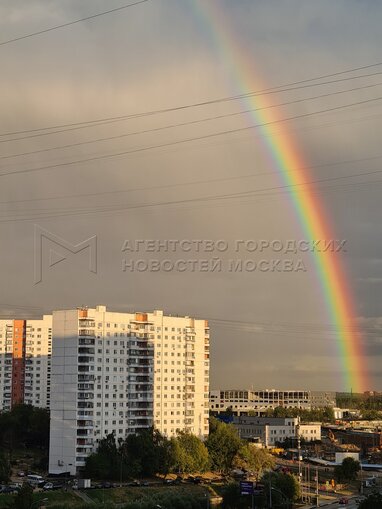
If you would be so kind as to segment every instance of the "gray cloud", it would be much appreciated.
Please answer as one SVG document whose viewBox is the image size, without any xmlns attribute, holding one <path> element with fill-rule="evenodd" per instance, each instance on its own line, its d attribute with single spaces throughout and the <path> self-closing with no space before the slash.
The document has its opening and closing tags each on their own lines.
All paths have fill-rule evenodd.
<svg viewBox="0 0 382 509">
<path fill-rule="evenodd" d="M 224 239 L 231 245 L 238 239 L 303 239 L 300 227 L 285 191 L 247 198 L 189 202 L 152 207 L 153 202 L 176 202 L 283 185 L 264 150 L 264 139 L 257 131 L 193 142 L 126 156 L 0 178 L 0 203 L 0 253 L 1 281 L 4 290 L 0 310 L 4 315 L 12 311 L 8 303 L 49 309 L 103 303 L 118 310 L 163 308 L 169 312 L 239 322 L 229 327 L 220 321 L 212 321 L 212 386 L 234 386 L 342 389 L 336 341 L 329 320 L 312 257 L 304 255 L 305 273 L 160 272 L 123 272 L 121 249 L 124 239 Z M 0 48 L 2 63 L 0 133 L 146 111 L 238 94 L 237 76 L 211 35 L 210 26 L 193 10 L 193 2 L 165 1 L 153 2 L 89 22 Z M 250 59 L 260 83 L 271 86 L 376 62 L 381 41 L 379 22 L 382 6 L 376 3 L 347 2 L 248 2 L 220 3 L 243 51 Z M 382 314 L 380 294 L 380 183 L 366 184 L 377 176 L 345 181 L 321 187 L 321 197 L 332 220 L 336 238 L 348 240 L 348 251 L 341 255 L 347 267 L 359 315 L 378 321 Z M 315 179 L 380 169 L 381 161 L 321 165 L 380 154 L 380 102 L 339 111 L 286 124 Z M 244 127 L 254 120 L 238 117 L 10 159 L 0 159 L 0 173 L 55 164 L 200 136 L 214 131 Z M 10 155 L 163 126 L 246 109 L 248 104 L 227 103 L 2 144 L 0 155 Z M 0 11 L 2 40 L 120 5 L 116 2 L 16 1 L 3 2 Z M 86 254 L 45 269 L 43 283 L 33 286 L 33 226 L 34 222 L 74 243 L 96 234 L 99 242 L 99 274 L 88 273 Z M 381 95 L 381 86 L 283 107 L 276 113 L 280 118 L 307 113 Z M 378 365 L 382 351 L 377 330 L 371 338 L 366 334 L 368 364 L 375 388 L 382 388 Z M 279 103 L 355 86 L 353 82 L 273 96 L 272 101 Z M 98 208 L 141 207 L 107 212 L 87 213 Z M 379 83 L 381 76 L 360 79 L 359 84 Z M 78 210 L 83 214 L 49 218 L 42 215 L 71 214 Z M 236 253 L 222 253 L 222 264 Z M 246 179 L 218 180 L 242 175 Z M 129 194 L 114 192 L 142 188 Z M 267 261 L 276 254 L 267 252 Z"/>
</svg>

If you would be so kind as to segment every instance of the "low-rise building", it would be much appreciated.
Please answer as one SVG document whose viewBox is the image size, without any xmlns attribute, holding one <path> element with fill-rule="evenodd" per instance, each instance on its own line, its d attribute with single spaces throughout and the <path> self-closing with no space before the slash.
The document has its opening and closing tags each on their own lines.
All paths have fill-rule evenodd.
<svg viewBox="0 0 382 509">
<path fill-rule="evenodd" d="M 334 407 L 336 403 L 336 393 L 328 391 L 285 390 L 267 389 L 263 390 L 239 389 L 231 389 L 229 390 L 212 390 L 210 393 L 210 410 L 215 413 L 225 412 L 228 408 L 239 415 L 252 412 L 258 415 L 262 415 L 268 410 L 278 407 L 306 409 L 330 407 Z"/>
<path fill-rule="evenodd" d="M 288 439 L 297 439 L 298 435 L 305 441 L 310 441 L 321 440 L 321 423 L 299 423 L 299 418 L 273 418 L 241 415 L 233 417 L 233 425 L 237 430 L 241 438 L 252 441 L 259 442 L 265 447 L 271 447 Z"/>
</svg>

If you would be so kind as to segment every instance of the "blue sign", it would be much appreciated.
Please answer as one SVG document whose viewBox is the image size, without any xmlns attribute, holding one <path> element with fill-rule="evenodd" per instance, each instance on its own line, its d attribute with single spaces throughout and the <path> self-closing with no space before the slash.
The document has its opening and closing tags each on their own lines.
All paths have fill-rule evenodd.
<svg viewBox="0 0 382 509">
<path fill-rule="evenodd" d="M 241 495 L 252 495 L 254 492 L 254 483 L 251 481 L 241 481 L 240 484 L 240 491 Z"/>
</svg>

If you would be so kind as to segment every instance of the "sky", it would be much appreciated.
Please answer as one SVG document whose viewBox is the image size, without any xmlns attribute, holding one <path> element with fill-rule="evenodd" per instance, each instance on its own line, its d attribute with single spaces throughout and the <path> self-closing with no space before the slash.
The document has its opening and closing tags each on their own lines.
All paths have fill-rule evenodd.
<svg viewBox="0 0 382 509">
<path fill-rule="evenodd" d="M 0 3 L 0 246 L 1 316 L 38 316 L 56 309 L 102 304 L 115 311 L 136 311 L 162 309 L 168 313 L 209 319 L 211 330 L 211 388 L 346 390 L 335 337 L 311 253 L 286 253 L 258 247 L 269 242 L 275 246 L 305 240 L 294 209 L 265 147 L 264 137 L 258 129 L 246 129 L 254 120 L 243 112 L 249 105 L 236 97 L 241 93 L 236 56 L 246 59 L 254 77 L 251 92 L 304 81 L 306 85 L 268 95 L 277 119 L 300 117 L 283 124 L 315 180 L 332 179 L 314 186 L 338 240 L 346 240 L 346 249 L 338 254 L 345 269 L 365 350 L 363 363 L 371 379 L 370 389 L 381 390 L 382 273 L 380 204 L 382 187 L 380 134 L 382 109 L 382 64 L 312 83 L 306 80 L 380 62 L 382 3 L 356 0 L 266 0 L 151 0 L 116 12 L 6 44 L 1 43 L 125 5 L 122 0 L 4 0 Z M 89 248 L 74 255 L 63 248 L 64 240 L 73 246 L 97 236 L 97 271 L 89 271 Z M 260 270 L 258 265 L 278 267 L 287 260 L 304 265 L 304 270 Z M 218 40 L 228 31 L 234 36 L 236 52 L 232 58 L 229 45 L 223 50 Z M 230 260 L 239 260 L 252 270 L 230 270 Z M 212 19 L 204 5 L 212 3 L 220 19 Z M 36 279 L 35 264 L 41 267 L 41 282 Z M 45 230 L 42 249 L 38 250 L 41 229 Z M 208 250 L 212 242 L 218 242 L 222 250 Z M 217 132 L 234 130 L 228 135 L 210 136 Z M 280 128 L 276 122 L 271 131 L 277 136 Z"/>
</svg>

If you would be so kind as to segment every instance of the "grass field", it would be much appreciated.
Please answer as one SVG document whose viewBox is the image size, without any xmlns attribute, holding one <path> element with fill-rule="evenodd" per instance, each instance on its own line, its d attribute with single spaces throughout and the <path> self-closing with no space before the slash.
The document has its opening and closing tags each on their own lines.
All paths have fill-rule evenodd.
<svg viewBox="0 0 382 509">
<path fill-rule="evenodd" d="M 200 486 L 196 486 L 191 484 L 187 485 L 173 486 L 138 487 L 132 487 L 122 488 L 87 490 L 86 492 L 87 496 L 96 502 L 101 502 L 124 503 L 138 500 L 146 496 L 150 496 L 158 494 L 171 493 L 185 496 L 196 495 L 204 496 L 207 492 L 207 488 Z"/>
<path fill-rule="evenodd" d="M 95 504 L 121 504 L 129 502 L 137 501 L 143 498 L 158 495 L 171 494 L 175 494 L 183 497 L 198 496 L 204 497 L 209 490 L 205 487 L 189 484 L 177 486 L 134 487 L 86 490 L 85 493 Z M 67 492 L 59 490 L 52 492 L 40 492 L 34 494 L 34 502 L 44 499 L 49 499 L 43 504 L 48 508 L 61 507 L 77 509 L 85 507 L 91 507 L 91 505 L 87 505 L 82 499 L 72 492 Z M 0 509 L 4 509 L 10 506 L 16 495 L 0 494 Z"/>
<path fill-rule="evenodd" d="M 81 507 L 83 507 L 84 503 L 81 499 L 72 493 L 66 492 L 60 490 L 55 492 L 46 493 L 42 492 L 34 494 L 34 502 L 47 498 L 48 500 L 45 505 L 53 508 L 60 505 L 66 507 L 75 509 Z M 11 505 L 16 495 L 4 494 L 0 494 L 0 509 L 3 509 Z M 37 502 L 34 506 L 38 506 Z"/>
</svg>

